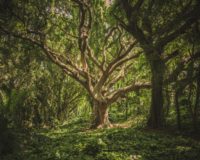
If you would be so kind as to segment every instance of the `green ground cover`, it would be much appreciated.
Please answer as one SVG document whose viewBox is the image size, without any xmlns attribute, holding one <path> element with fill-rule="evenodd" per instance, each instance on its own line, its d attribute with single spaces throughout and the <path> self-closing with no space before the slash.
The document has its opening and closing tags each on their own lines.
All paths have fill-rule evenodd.
<svg viewBox="0 0 200 160">
<path fill-rule="evenodd" d="M 173 134 L 167 134 L 161 131 L 152 131 L 140 128 L 133 127 L 129 128 L 117 128 L 93 130 L 88 130 L 86 129 L 88 125 L 87 121 L 79 119 L 53 129 L 40 129 L 27 133 L 27 131 L 23 132 L 16 132 L 18 148 L 15 152 L 2 158 L 4 160 L 200 160 L 200 141 Z"/>
</svg>

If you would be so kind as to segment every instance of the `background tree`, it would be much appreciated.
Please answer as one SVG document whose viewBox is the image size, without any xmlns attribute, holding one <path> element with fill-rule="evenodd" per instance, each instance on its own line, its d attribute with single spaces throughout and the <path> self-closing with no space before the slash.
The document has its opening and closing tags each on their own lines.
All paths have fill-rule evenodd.
<svg viewBox="0 0 200 160">
<path fill-rule="evenodd" d="M 135 38 L 142 48 L 151 68 L 152 77 L 151 81 L 152 85 L 152 89 L 151 104 L 150 114 L 148 122 L 148 126 L 153 128 L 157 128 L 162 127 L 164 123 L 163 110 L 163 86 L 166 65 L 166 62 L 176 56 L 180 52 L 177 52 L 176 47 L 170 54 L 166 54 L 166 48 L 168 44 L 172 42 L 181 35 L 186 33 L 198 20 L 200 16 L 199 11 L 200 6 L 199 1 L 192 0 L 174 1 L 168 1 L 162 2 L 151 0 L 126 0 L 122 1 L 116 1 L 115 11 L 116 10 L 124 12 L 120 15 L 114 14 L 117 19 L 121 25 L 125 29 Z"/>
</svg>

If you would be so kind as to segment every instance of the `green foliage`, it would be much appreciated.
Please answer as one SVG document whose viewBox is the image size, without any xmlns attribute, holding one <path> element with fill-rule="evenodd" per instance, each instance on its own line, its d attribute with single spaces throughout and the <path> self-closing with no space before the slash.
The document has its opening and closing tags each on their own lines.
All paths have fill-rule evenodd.
<svg viewBox="0 0 200 160">
<path fill-rule="evenodd" d="M 95 160 L 120 160 L 124 158 L 124 154 L 121 154 L 117 152 L 102 152 L 96 156 Z"/>
<path fill-rule="evenodd" d="M 29 50 L 33 48 L 25 43 L 20 45 L 15 43 L 19 43 L 16 41 L 13 45 L 17 47 L 17 51 L 4 41 L 1 45 L 6 49 L 1 51 L 0 61 L 1 63 L 1 71 L 0 75 L 4 80 L 0 83 L 0 112 L 10 121 L 9 126 L 11 123 L 13 127 L 30 127 L 49 126 L 53 126 L 57 122 L 61 122 L 67 119 L 75 116 L 80 113 L 77 108 L 82 105 L 83 100 L 85 96 L 85 91 L 79 87 L 76 83 L 69 78 L 62 74 L 57 66 L 53 65 L 42 56 L 37 54 L 37 49 Z M 87 103 L 83 104 L 87 106 Z"/>
<path fill-rule="evenodd" d="M 144 129 L 149 112 L 151 97 L 150 91 L 145 90 L 132 92 L 112 104 L 109 109 L 109 117 L 111 122 L 122 128 L 101 129 L 93 131 L 86 128 L 89 128 L 92 106 L 91 98 L 79 84 L 64 74 L 61 69 L 44 56 L 40 48 L 23 39 L 14 38 L 0 30 L 0 159 L 5 160 L 129 160 L 199 160 L 200 154 L 200 142 L 174 133 L 167 134 L 167 130 L 161 131 L 153 131 Z M 164 115 L 167 119 L 166 126 L 175 127 L 177 122 L 177 112 L 174 101 L 174 94 L 178 92 L 178 100 L 182 129 L 178 132 L 188 136 L 192 131 L 198 134 L 199 124 L 199 83 L 200 63 L 199 59 L 200 40 L 199 35 L 200 31 L 199 20 L 178 37 L 174 38 L 173 33 L 179 33 L 179 27 L 186 23 L 183 18 L 187 15 L 179 14 L 185 10 L 187 14 L 195 5 L 197 1 L 184 0 L 164 1 L 155 0 L 155 1 L 146 1 L 130 20 L 134 22 L 134 18 L 146 37 L 145 43 L 152 45 L 148 49 L 147 57 L 152 48 L 159 51 L 159 42 L 171 34 L 173 40 L 163 47 L 159 58 L 164 61 L 176 51 L 180 53 L 164 64 L 166 70 L 163 81 L 165 96 Z M 79 8 L 70 0 L 46 0 L 42 1 L 36 0 L 14 0 L 10 1 L 2 0 L 0 4 L 0 25 L 16 33 L 20 33 L 45 43 L 53 50 L 59 52 L 63 56 L 70 57 L 72 61 L 77 62 L 76 68 L 80 69 L 79 47 L 77 37 L 79 30 Z M 111 62 L 120 50 L 127 47 L 126 43 L 135 39 L 121 27 L 129 23 L 117 2 L 109 8 L 105 6 L 103 0 L 93 0 L 91 4 L 92 17 L 93 21 L 88 43 L 93 50 L 94 57 L 101 62 L 103 58 L 103 51 L 106 47 L 107 62 Z M 151 81 L 151 67 L 143 53 L 137 60 L 131 61 L 125 78 L 117 82 L 111 89 L 123 87 L 133 83 L 139 79 L 147 81 Z M 113 27 L 118 27 L 107 41 L 110 45 L 105 44 L 105 33 Z M 91 72 L 98 78 L 102 71 L 97 74 L 93 62 L 87 62 Z M 142 51 L 146 46 L 137 42 L 135 52 Z M 115 78 L 121 66 L 110 76 Z M 152 10 L 146 6 L 152 2 Z M 120 20 L 118 22 L 113 15 L 118 16 Z M 31 33 L 35 31 L 41 32 L 44 34 Z M 133 0 L 131 5 L 135 5 L 137 1 Z M 196 130 L 192 125 L 198 125 Z M 123 39 L 123 45 L 119 39 Z M 191 2 L 191 6 L 186 4 Z"/>
<path fill-rule="evenodd" d="M 12 158 L 17 157 L 16 159 L 36 160 L 45 160 L 49 159 L 56 160 L 65 160 L 63 159 L 72 160 L 132 160 L 130 159 L 143 160 L 199 160 L 200 142 L 195 140 L 171 133 L 165 133 L 165 131 L 155 131 L 133 128 L 124 128 L 102 129 L 97 130 L 93 131 L 89 130 L 83 130 L 88 124 L 86 120 L 77 120 L 67 124 L 56 129 L 48 130 L 35 130 L 28 134 L 18 133 L 18 139 L 21 143 L 20 150 L 14 154 L 8 155 L 3 158 L 7 160 Z M 75 126 L 77 127 L 71 130 L 71 126 Z"/>
<path fill-rule="evenodd" d="M 101 138 L 96 139 L 95 137 L 94 139 L 91 139 L 88 143 L 87 141 L 87 145 L 84 147 L 83 151 L 84 153 L 89 155 L 94 156 L 106 149 L 106 145 Z"/>
</svg>

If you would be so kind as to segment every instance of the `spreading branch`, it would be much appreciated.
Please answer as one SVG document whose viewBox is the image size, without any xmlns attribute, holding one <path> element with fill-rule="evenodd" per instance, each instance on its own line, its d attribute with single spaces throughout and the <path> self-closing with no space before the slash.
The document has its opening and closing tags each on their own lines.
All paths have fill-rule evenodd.
<svg viewBox="0 0 200 160">
<path fill-rule="evenodd" d="M 108 98 L 109 103 L 111 103 L 115 102 L 118 98 L 122 97 L 127 93 L 131 91 L 135 91 L 141 89 L 146 89 L 151 88 L 151 84 L 148 82 L 136 82 L 132 84 L 123 88 L 117 89 L 119 90 L 114 91 L 109 95 L 107 96 Z"/>
</svg>

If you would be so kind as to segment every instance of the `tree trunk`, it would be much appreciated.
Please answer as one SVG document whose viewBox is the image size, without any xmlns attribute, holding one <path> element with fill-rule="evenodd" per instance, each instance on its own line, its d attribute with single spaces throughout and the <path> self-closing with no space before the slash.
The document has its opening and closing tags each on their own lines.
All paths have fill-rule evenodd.
<svg viewBox="0 0 200 160">
<path fill-rule="evenodd" d="M 165 114 L 164 114 L 166 118 L 168 116 L 170 108 L 171 103 L 171 99 L 169 98 L 171 98 L 169 89 L 168 88 L 167 86 L 166 89 L 165 94 L 166 98 L 166 102 L 165 105 L 166 103 L 165 107 L 164 111 L 165 109 Z"/>
<path fill-rule="evenodd" d="M 163 84 L 164 68 L 164 63 L 160 58 L 155 60 L 151 60 L 150 58 L 150 63 L 151 67 L 152 77 L 151 81 L 152 85 L 151 105 L 149 118 L 147 124 L 148 127 L 153 128 L 162 128 L 163 126 L 164 119 L 163 114 Z"/>
<path fill-rule="evenodd" d="M 199 105 L 200 95 L 200 71 L 199 74 L 198 78 L 199 77 L 197 80 L 197 83 L 196 96 L 194 109 L 194 113 L 193 118 L 194 116 L 193 125 L 194 131 L 197 132 L 198 130 L 198 126 L 197 128 L 198 124 L 198 115 L 200 104 Z"/>
<path fill-rule="evenodd" d="M 189 87 L 189 93 L 187 101 L 188 99 L 188 110 L 191 116 L 193 127 L 194 131 L 196 131 L 196 126 L 195 128 L 196 123 L 195 116 L 195 109 L 193 109 L 193 103 L 192 105 L 193 101 L 192 103 L 193 99 L 192 96 L 193 98 L 192 92 L 193 88 L 192 90 L 192 84 L 190 84 Z"/>
<path fill-rule="evenodd" d="M 95 101 L 93 103 L 92 123 L 91 127 L 92 129 L 101 128 L 107 128 L 112 127 L 112 126 L 109 120 L 108 111 L 108 106 L 105 104 L 101 102 Z"/>
<path fill-rule="evenodd" d="M 180 108 L 179 105 L 179 91 L 176 91 L 175 94 L 174 98 L 174 102 L 176 110 L 176 114 L 177 124 L 178 130 L 181 130 L 182 127 L 181 122 Z"/>
</svg>

